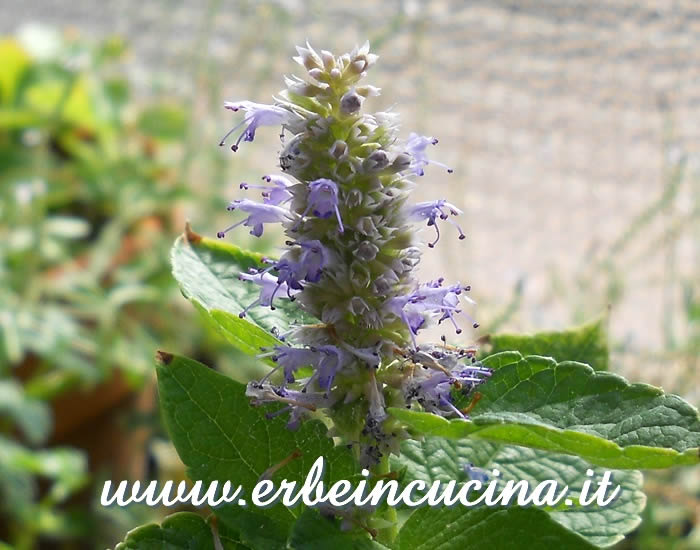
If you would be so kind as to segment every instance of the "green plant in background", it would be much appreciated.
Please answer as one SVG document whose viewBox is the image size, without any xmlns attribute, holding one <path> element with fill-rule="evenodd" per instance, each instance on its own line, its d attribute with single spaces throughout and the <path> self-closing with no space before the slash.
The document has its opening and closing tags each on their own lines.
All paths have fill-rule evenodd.
<svg viewBox="0 0 700 550">
<path fill-rule="evenodd" d="M 203 335 L 195 327 L 182 334 L 176 323 L 183 314 L 177 304 L 178 293 L 163 262 L 169 247 L 169 232 L 178 202 L 188 194 L 165 162 L 184 135 L 185 111 L 174 102 L 136 108 L 131 102 L 129 85 L 119 71 L 125 45 L 115 37 L 93 46 L 45 30 L 31 29 L 23 42 L 12 38 L 0 39 L 0 290 L 0 536 L 20 549 L 34 547 L 39 540 L 84 539 L 90 532 L 90 511 L 78 503 L 68 506 L 67 501 L 88 483 L 86 455 L 77 448 L 45 446 L 52 440 L 52 403 L 71 390 L 93 388 L 104 382 L 113 390 L 128 393 L 149 377 L 153 350 L 163 339 L 184 342 L 189 348 Z M 80 410 L 80 398 L 70 405 L 86 416 L 96 411 Z M 142 450 L 133 460 L 147 460 Z"/>
<path fill-rule="evenodd" d="M 290 78 L 276 105 L 230 102 L 228 109 L 244 112 L 243 128 L 231 149 L 254 139 L 258 126 L 281 125 L 285 133 L 280 165 L 295 181 L 282 176 L 267 179 L 262 204 L 246 199 L 232 201 L 230 209 L 247 213 L 241 222 L 259 237 L 268 223 L 281 222 L 287 233 L 287 252 L 277 261 L 201 236 L 188 229 L 173 248 L 173 269 L 184 294 L 240 351 L 263 358 L 273 368 L 260 380 L 242 385 L 190 359 L 161 352 L 158 374 L 162 411 L 172 439 L 193 480 L 239 482 L 248 495 L 260 477 L 301 481 L 319 454 L 327 461 L 326 482 L 360 479 L 360 468 L 368 468 L 371 484 L 389 476 L 407 482 L 464 481 L 496 467 L 502 474 L 500 482 L 556 480 L 578 493 L 586 481 L 610 470 L 623 492 L 609 507 L 572 505 L 544 508 L 479 508 L 359 509 L 220 506 L 208 521 L 195 514 L 176 514 L 160 524 L 134 529 L 118 548 L 416 548 L 594 548 L 614 545 L 639 524 L 645 500 L 640 470 L 699 464 L 700 422 L 697 410 L 678 397 L 605 371 L 609 361 L 604 328 L 598 323 L 570 331 L 523 337 L 505 335 L 491 338 L 494 353 L 476 357 L 474 350 L 417 343 L 418 332 L 432 319 L 454 322 L 466 287 L 446 285 L 440 280 L 418 286 L 410 273 L 421 255 L 409 224 L 418 221 L 434 229 L 460 211 L 443 201 L 411 205 L 409 195 L 413 176 L 421 176 L 428 161 L 424 149 L 437 141 L 414 135 L 400 142 L 393 115 L 361 113 L 364 101 L 379 91 L 358 83 L 374 60 L 366 46 L 340 57 L 300 47 L 298 60 L 308 73 L 305 79 Z"/>
</svg>

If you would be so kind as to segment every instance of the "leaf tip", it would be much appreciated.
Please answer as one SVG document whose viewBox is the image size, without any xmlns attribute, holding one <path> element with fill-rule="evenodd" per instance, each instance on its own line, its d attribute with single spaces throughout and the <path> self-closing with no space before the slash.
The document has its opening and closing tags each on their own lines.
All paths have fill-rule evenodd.
<svg viewBox="0 0 700 550">
<path fill-rule="evenodd" d="M 197 233 L 193 231 L 188 220 L 185 225 L 184 237 L 189 243 L 193 244 L 197 244 L 201 241 L 203 237 Z"/>
<path fill-rule="evenodd" d="M 167 365 L 171 363 L 174 358 L 173 354 L 160 350 L 156 351 L 156 359 L 159 364 L 163 365 Z"/>
</svg>

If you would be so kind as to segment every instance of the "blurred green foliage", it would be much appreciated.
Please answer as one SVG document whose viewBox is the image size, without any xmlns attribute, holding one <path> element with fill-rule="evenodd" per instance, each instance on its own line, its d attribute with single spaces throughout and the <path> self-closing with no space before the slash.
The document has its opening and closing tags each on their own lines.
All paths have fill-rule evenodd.
<svg viewBox="0 0 700 550">
<path fill-rule="evenodd" d="M 35 548 L 40 540 L 71 540 L 89 532 L 89 519 L 71 499 L 88 483 L 88 456 L 77 448 L 52 446 L 52 403 L 67 392 L 113 381 L 118 369 L 126 387 L 136 389 L 150 375 L 155 348 L 175 341 L 192 349 L 206 336 L 192 320 L 185 331 L 179 329 L 185 311 L 171 278 L 167 251 L 182 222 L 177 218 L 178 205 L 188 194 L 186 183 L 174 174 L 168 157 L 186 132 L 186 108 L 175 102 L 135 107 L 130 97 L 130 87 L 118 68 L 126 46 L 114 37 L 93 46 L 46 31 L 25 45 L 11 38 L 0 40 L 0 280 L 0 538 L 19 548 Z"/>
</svg>

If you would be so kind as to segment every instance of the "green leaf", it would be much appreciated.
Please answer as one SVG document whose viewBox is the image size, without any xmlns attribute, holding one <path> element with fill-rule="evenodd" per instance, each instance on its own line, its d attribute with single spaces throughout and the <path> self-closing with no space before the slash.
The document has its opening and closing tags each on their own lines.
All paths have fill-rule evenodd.
<svg viewBox="0 0 700 550">
<path fill-rule="evenodd" d="M 387 547 L 371 539 L 367 533 L 354 529 L 350 531 L 340 531 L 338 520 L 321 517 L 317 511 L 307 509 L 295 524 L 289 540 L 289 548 L 295 550 L 325 550 L 329 549 L 338 550 L 387 550 Z"/>
<path fill-rule="evenodd" d="M 245 545 L 242 543 L 240 533 L 226 524 L 217 520 L 216 516 L 210 516 L 210 524 L 214 525 L 215 529 L 223 550 L 250 550 L 250 547 Z"/>
<path fill-rule="evenodd" d="M 32 126 L 40 126 L 45 119 L 43 116 L 30 109 L 18 108 L 0 108 L 0 128 L 5 129 L 13 129 L 24 128 Z"/>
<path fill-rule="evenodd" d="M 400 531 L 394 546 L 395 550 L 510 550 L 516 548 L 525 548 L 529 550 L 591 550 L 596 548 L 580 536 L 569 531 L 553 520 L 545 511 L 535 508 L 468 508 L 457 506 L 449 508 L 421 508 L 412 513 Z"/>
<path fill-rule="evenodd" d="M 256 355 L 261 353 L 261 348 L 269 347 L 282 344 L 277 338 L 249 322 L 225 311 L 217 310 L 208 311 L 201 305 L 197 301 L 192 301 L 195 307 L 212 326 L 216 329 L 233 345 L 238 349 L 249 355 Z M 275 364 L 269 359 L 265 359 L 266 362 L 273 366 Z"/>
<path fill-rule="evenodd" d="M 498 334 L 489 336 L 487 349 L 490 355 L 504 351 L 519 351 L 523 356 L 536 355 L 552 357 L 555 361 L 574 361 L 590 365 L 596 370 L 608 370 L 609 353 L 607 333 L 603 319 L 595 321 L 573 329 L 562 331 L 541 332 L 530 335 L 512 334 Z"/>
<path fill-rule="evenodd" d="M 85 129 L 96 129 L 99 125 L 90 91 L 89 79 L 85 76 L 76 76 L 74 81 L 70 79 L 62 80 L 54 80 L 48 79 L 33 83 L 26 88 L 23 97 L 26 106 L 44 115 L 49 116 L 59 115 L 64 122 L 79 126 Z"/>
<path fill-rule="evenodd" d="M 187 117 L 183 108 L 175 104 L 161 104 L 149 107 L 142 112 L 139 118 L 138 125 L 140 130 L 146 134 L 155 138 L 163 140 L 174 140 L 181 139 L 185 136 L 187 123 Z"/>
<path fill-rule="evenodd" d="M 28 55 L 20 45 L 15 40 L 4 39 L 0 41 L 0 59 L 2 59 L 2 63 L 0 63 L 0 104 L 7 105 L 13 103 L 17 89 L 20 83 L 21 78 L 24 72 L 30 64 L 30 59 Z"/>
<path fill-rule="evenodd" d="M 506 443 L 579 456 L 591 463 L 605 467 L 630 469 L 663 468 L 678 465 L 691 465 L 700 462 L 700 418 L 697 410 L 678 396 L 666 394 L 660 389 L 644 384 L 631 384 L 616 374 L 595 371 L 586 365 L 570 362 L 557 363 L 549 358 L 530 356 L 499 367 L 487 382 L 479 387 L 480 399 L 472 410 L 470 420 L 449 420 L 433 414 L 397 408 L 390 409 L 391 414 L 419 433 L 451 438 L 477 437 L 499 443 Z"/>
<path fill-rule="evenodd" d="M 231 343 L 246 353 L 255 354 L 260 353 L 260 347 L 275 345 L 281 342 L 271 334 L 273 327 L 283 332 L 289 329 L 292 321 L 315 322 L 286 299 L 277 300 L 275 311 L 268 308 L 252 308 L 244 320 L 237 315 L 260 296 L 260 288 L 256 285 L 239 280 L 237 275 L 253 267 L 262 267 L 262 255 L 246 251 L 227 243 L 202 237 L 193 232 L 187 227 L 185 234 L 178 238 L 171 252 L 173 272 L 185 296 L 201 306 L 200 310 L 208 312 L 206 316 L 224 335 Z"/>
<path fill-rule="evenodd" d="M 181 512 L 169 516 L 164 519 L 161 525 L 153 524 L 144 525 L 130 531 L 127 535 L 125 540 L 116 546 L 114 550 L 159 550 L 163 549 L 176 550 L 215 550 L 213 534 L 207 522 L 199 515 L 189 512 Z"/>
<path fill-rule="evenodd" d="M 516 482 L 523 480 L 527 481 L 531 491 L 540 483 L 546 480 L 555 480 L 560 489 L 566 484 L 574 504 L 584 482 L 588 479 L 595 481 L 589 495 L 595 490 L 596 484 L 601 478 L 604 470 L 597 470 L 592 478 L 586 476 L 587 469 L 591 468 L 587 462 L 575 456 L 556 454 L 533 449 L 491 443 L 474 439 L 452 440 L 435 437 L 428 437 L 421 441 L 407 441 L 402 444 L 401 455 L 393 458 L 393 469 L 406 468 L 405 481 L 420 480 L 430 484 L 438 480 L 442 482 L 466 479 L 463 466 L 469 463 L 486 470 L 490 476 L 494 468 L 500 472 L 500 488 L 509 480 Z M 553 519 L 568 529 L 576 532 L 593 544 L 605 547 L 616 543 L 640 523 L 640 516 L 645 504 L 645 497 L 641 490 L 643 476 L 636 470 L 613 470 L 612 484 L 622 486 L 619 496 L 604 509 L 592 504 L 588 506 L 564 505 L 554 510 L 547 510 Z"/>
<path fill-rule="evenodd" d="M 284 414 L 268 420 L 265 413 L 271 410 L 267 407 L 252 408 L 246 395 L 244 386 L 192 360 L 160 352 L 157 370 L 161 408 L 166 426 L 180 457 L 187 467 L 189 478 L 206 482 L 231 480 L 235 485 L 241 485 L 247 497 L 262 474 L 272 467 L 283 464 L 270 478 L 302 481 L 318 456 L 324 456 L 327 480 L 347 479 L 355 473 L 355 464 L 350 452 L 344 447 L 335 447 L 323 424 L 314 420 L 305 421 L 297 432 L 287 430 Z M 255 522 L 241 520 L 240 516 L 248 516 L 246 509 L 233 505 L 216 509 L 217 516 L 240 532 L 243 544 L 249 544 L 250 529 L 256 526 Z M 278 505 L 255 510 L 255 514 L 266 516 L 271 523 L 271 529 L 283 529 L 286 534 L 301 510 Z M 292 457 L 296 450 L 300 451 L 296 457 Z"/>
<path fill-rule="evenodd" d="M 0 417 L 7 415 L 16 423 L 30 443 L 37 444 L 44 442 L 48 436 L 51 426 L 51 420 L 48 407 L 45 403 L 27 396 L 19 383 L 13 380 L 0 380 Z"/>
<path fill-rule="evenodd" d="M 82 452 L 69 448 L 56 448 L 40 450 L 30 450 L 0 435 L 0 486 L 7 485 L 7 490 L 17 494 L 30 494 L 33 489 L 29 486 L 31 482 L 30 476 L 38 476 L 52 481 L 47 494 L 47 501 L 62 502 L 75 492 L 84 486 L 87 481 L 87 460 Z"/>
<path fill-rule="evenodd" d="M 270 517 L 244 508 L 239 508 L 235 510 L 216 510 L 220 517 L 219 526 L 219 533 L 225 533 L 228 538 L 233 540 L 245 548 L 276 550 L 286 550 L 290 527 L 288 521 Z"/>
</svg>

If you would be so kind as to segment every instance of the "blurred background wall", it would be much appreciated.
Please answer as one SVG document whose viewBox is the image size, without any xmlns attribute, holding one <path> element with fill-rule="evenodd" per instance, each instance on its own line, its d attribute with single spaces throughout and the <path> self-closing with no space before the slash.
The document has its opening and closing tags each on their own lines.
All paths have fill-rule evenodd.
<svg viewBox="0 0 700 550">
<path fill-rule="evenodd" d="M 609 324 L 614 370 L 700 401 L 700 207 L 700 4 L 692 1 L 448 1 L 391 0 L 242 2 L 178 0 L 120 0 L 108 2 L 22 1 L 0 0 L 0 32 L 7 35 L 21 29 L 29 41 L 37 23 L 67 34 L 98 40 L 115 33 L 124 37 L 129 50 L 117 69 L 131 82 L 133 100 L 185 105 L 185 126 L 179 151 L 169 163 L 196 198 L 178 203 L 172 239 L 188 217 L 198 232 L 211 235 L 227 222 L 226 201 L 239 196 L 238 183 L 275 171 L 278 132 L 265 128 L 236 154 L 216 144 L 236 119 L 221 108 L 224 100 L 248 99 L 266 103 L 282 86 L 281 76 L 295 71 L 293 46 L 308 40 L 316 48 L 342 52 L 368 38 L 381 59 L 368 80 L 382 89 L 382 96 L 365 105 L 372 110 L 395 108 L 402 114 L 404 135 L 415 130 L 441 139 L 431 156 L 455 168 L 451 176 L 435 166 L 418 180 L 418 201 L 444 197 L 465 211 L 460 221 L 469 238 L 462 242 L 447 228 L 440 248 L 425 252 L 422 278 L 441 276 L 471 284 L 479 304 L 474 314 L 483 326 L 475 333 L 461 335 L 466 343 L 492 331 L 528 331 L 559 328 L 604 316 Z M 254 245 L 242 230 L 233 237 L 248 246 Z M 256 247 L 274 247 L 274 235 Z"/>
</svg>

